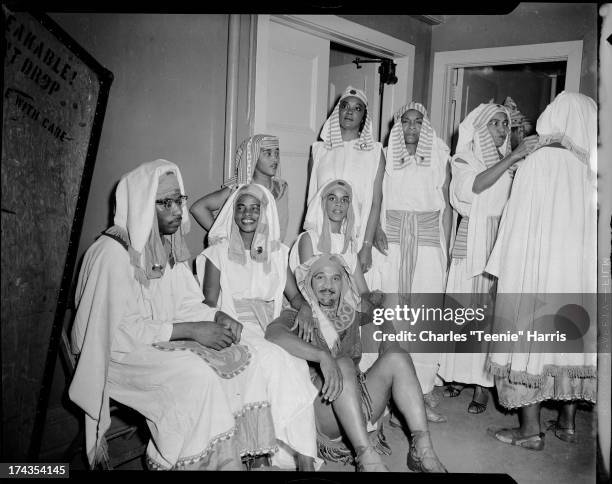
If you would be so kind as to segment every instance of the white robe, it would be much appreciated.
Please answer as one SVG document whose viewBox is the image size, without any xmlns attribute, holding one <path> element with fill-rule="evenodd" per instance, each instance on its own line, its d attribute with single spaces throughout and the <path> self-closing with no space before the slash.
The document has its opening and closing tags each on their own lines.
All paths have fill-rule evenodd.
<svg viewBox="0 0 612 484">
<path fill-rule="evenodd" d="M 467 152 L 462 152 L 459 157 L 467 163 L 459 162 L 456 154 L 452 160 L 452 176 L 449 193 L 451 204 L 462 217 L 469 217 L 467 247 L 467 257 L 462 259 L 453 259 L 450 265 L 446 289 L 447 294 L 471 294 L 473 290 L 474 278 L 482 278 L 487 260 L 487 218 L 492 217 L 500 217 L 509 196 L 513 179 L 507 171 L 490 187 L 479 194 L 474 194 L 472 188 L 476 176 L 487 168 L 483 163 Z M 455 381 L 467 384 L 475 384 L 485 387 L 493 387 L 493 377 L 486 369 L 487 353 L 445 353 L 442 358 L 439 375 L 448 382 Z M 470 297 L 461 303 L 470 304 Z"/>
<path fill-rule="evenodd" d="M 271 266 L 270 273 L 264 274 L 263 263 L 254 262 L 246 250 L 246 262 L 244 266 L 228 259 L 228 241 L 223 241 L 204 250 L 203 254 L 205 258 L 211 261 L 220 272 L 221 293 L 217 302 L 217 307 L 243 323 L 241 343 L 246 345 L 257 354 L 266 373 L 266 393 L 270 402 L 275 431 L 281 451 L 273 455 L 272 463 L 283 468 L 295 468 L 295 463 L 291 454 L 295 452 L 315 458 L 318 467 L 323 463 L 317 456 L 315 420 L 313 402 L 318 392 L 310 380 L 307 362 L 293 356 L 279 346 L 266 340 L 264 330 L 260 325 L 252 320 L 243 318 L 236 306 L 237 301 L 255 298 L 270 302 L 273 308 L 267 322 L 280 315 L 287 268 L 288 249 L 284 244 L 280 245 L 280 255 L 271 257 Z"/>
<path fill-rule="evenodd" d="M 415 265 L 411 293 L 444 293 L 446 281 L 446 240 L 444 235 L 442 215 L 446 206 L 442 189 L 446 176 L 446 168 L 448 161 L 448 148 L 436 136 L 431 151 L 431 166 L 419 166 L 414 159 L 411 164 L 401 169 L 387 168 L 383 183 L 383 206 L 381 210 L 381 227 L 388 234 L 386 223 L 386 210 L 419 211 L 439 211 L 438 225 L 440 232 L 440 247 L 419 246 L 417 259 Z M 402 255 L 399 244 L 389 244 L 386 256 L 373 250 L 373 264 L 371 277 L 374 282 L 374 286 L 394 297 L 393 301 L 387 301 L 393 305 L 398 304 L 399 280 L 396 276 Z M 441 353 L 410 353 L 423 393 L 430 393 L 433 389 L 441 357 Z M 398 331 L 411 329 L 404 326 L 400 322 L 395 324 Z M 421 304 L 417 301 L 411 301 L 414 307 Z"/>
<path fill-rule="evenodd" d="M 531 294 L 543 299 L 546 294 L 563 293 L 564 297 L 555 299 L 555 303 L 580 304 L 590 315 L 591 325 L 583 340 L 595 342 L 597 327 L 597 315 L 594 296 L 597 291 L 596 238 L 597 237 L 595 180 L 587 175 L 587 166 L 566 149 L 545 147 L 532 153 L 517 171 L 510 200 L 503 217 L 496 243 L 485 270 L 499 277 L 498 286 L 499 299 L 506 293 L 523 294 L 526 300 Z M 593 373 L 597 364 L 597 353 L 492 353 L 491 360 L 495 366 L 508 368 L 513 373 L 538 376 L 554 367 L 558 369 L 584 369 Z M 510 307 L 506 310 L 509 320 L 514 321 L 518 316 Z M 506 309 L 498 303 L 495 311 Z M 580 294 L 592 295 L 584 298 Z"/>
<path fill-rule="evenodd" d="M 367 151 L 358 150 L 353 146 L 360 140 L 343 141 L 343 147 L 330 150 L 325 148 L 323 142 L 315 142 L 312 146 L 312 153 L 313 163 L 308 192 L 308 205 L 324 184 L 337 179 L 347 180 L 353 188 L 353 201 L 356 215 L 355 219 L 358 251 L 361 248 L 371 208 L 374 190 L 374 183 L 383 146 L 378 142 L 374 142 L 374 149 Z"/>
<path fill-rule="evenodd" d="M 77 313 L 72 333 L 73 345 L 81 354 L 69 392 L 70 398 L 86 412 L 86 437 L 88 454 L 92 463 L 96 444 L 111 423 L 108 408 L 109 397 L 136 410 L 146 418 L 152 437 L 147 449 L 148 461 L 153 468 L 206 469 L 241 469 L 240 454 L 260 454 L 274 450 L 271 416 L 263 383 L 263 372 L 255 355 L 243 372 L 229 379 L 221 377 L 197 355 L 189 351 L 162 351 L 153 347 L 152 343 L 169 341 L 174 323 L 188 321 L 212 321 L 216 312 L 202 303 L 202 296 L 195 279 L 185 263 L 177 263 L 172 269 L 168 264 L 161 279 L 150 279 L 148 288 L 136 281 L 128 253 L 118 242 L 106 236 L 102 236 L 86 251 L 76 290 Z M 259 435 L 248 430 L 258 426 L 267 430 Z"/>
</svg>

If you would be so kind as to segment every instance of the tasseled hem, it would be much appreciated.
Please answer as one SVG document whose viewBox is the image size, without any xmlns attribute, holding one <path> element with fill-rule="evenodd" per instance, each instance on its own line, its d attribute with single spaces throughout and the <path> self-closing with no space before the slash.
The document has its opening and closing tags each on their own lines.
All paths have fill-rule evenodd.
<svg viewBox="0 0 612 484">
<path fill-rule="evenodd" d="M 269 402 L 258 402 L 247 405 L 233 415 L 237 422 L 231 430 L 213 437 L 203 451 L 195 455 L 181 458 L 171 467 L 166 466 L 148 455 L 146 459 L 147 467 L 152 470 L 239 470 L 241 466 L 240 457 L 255 457 L 278 452 Z"/>
<path fill-rule="evenodd" d="M 110 465 L 110 460 L 108 447 L 108 443 L 105 437 L 102 437 L 95 449 L 95 453 L 93 461 L 92 469 L 98 467 L 108 468 Z"/>
<path fill-rule="evenodd" d="M 352 451 L 347 447 L 342 439 L 331 440 L 318 432 L 317 444 L 319 457 L 327 461 L 343 463 L 344 465 L 351 464 L 356 465 L 355 458 Z M 384 434 L 382 424 L 378 429 L 369 433 L 368 436 L 370 443 L 379 454 L 391 455 L 391 449 L 387 442 Z"/>
<path fill-rule="evenodd" d="M 544 397 L 536 398 L 530 401 L 513 404 L 509 402 L 500 399 L 499 402 L 503 407 L 509 410 L 513 410 L 541 403 L 551 399 L 545 395 Z M 559 396 L 555 397 L 555 401 L 566 402 L 571 402 L 582 401 L 587 402 L 592 404 L 596 404 L 596 400 L 587 396 L 583 395 L 566 395 L 564 396 Z"/>
<path fill-rule="evenodd" d="M 486 370 L 495 376 L 508 379 L 510 383 L 524 385 L 528 387 L 541 387 L 547 377 L 555 377 L 566 376 L 570 378 L 597 378 L 597 368 L 593 366 L 567 366 L 545 365 L 541 374 L 532 374 L 522 371 L 511 370 L 511 364 L 501 365 L 488 361 Z"/>
</svg>

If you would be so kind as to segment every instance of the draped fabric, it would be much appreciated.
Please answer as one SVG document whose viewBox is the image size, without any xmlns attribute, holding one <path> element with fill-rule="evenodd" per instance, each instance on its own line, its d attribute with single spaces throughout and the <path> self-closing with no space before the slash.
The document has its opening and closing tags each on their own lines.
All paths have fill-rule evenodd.
<svg viewBox="0 0 612 484">
<path fill-rule="evenodd" d="M 228 370 L 223 378 L 206 361 L 191 351 L 162 351 L 154 347 L 155 343 L 166 343 L 171 339 L 175 325 L 186 322 L 213 321 L 217 311 L 202 304 L 202 295 L 186 262 L 164 263 L 157 277 L 145 278 L 143 250 L 155 226 L 155 203 L 160 175 L 173 172 L 183 193 L 180 173 L 175 164 L 162 160 L 142 165 L 122 178 L 118 186 L 114 233 L 99 238 L 85 253 L 74 296 L 77 308 L 71 335 L 72 350 L 80 355 L 68 395 L 85 413 L 86 452 L 91 466 L 107 457 L 104 436 L 110 425 L 109 398 L 113 399 L 134 409 L 146 418 L 152 438 L 147 448 L 147 457 L 152 467 L 164 469 L 241 469 L 241 455 L 259 455 L 275 450 L 272 415 L 262 387 L 263 374 L 256 357 L 237 367 L 223 367 Z M 185 207 L 181 227 L 186 231 L 190 224 Z M 248 432 L 258 427 L 259 433 Z"/>
<path fill-rule="evenodd" d="M 484 272 L 495 238 L 499 218 L 507 202 L 512 184 L 512 177 L 507 169 L 492 186 L 478 194 L 473 193 L 473 186 L 476 176 L 500 161 L 510 150 L 510 138 L 509 131 L 501 147 L 497 149 L 487 127 L 487 123 L 496 113 L 501 112 L 507 115 L 510 123 L 509 111 L 503 106 L 491 103 L 481 104 L 468 114 L 459 127 L 459 137 L 455 154 L 451 159 L 452 175 L 449 192 L 450 203 L 462 218 L 453 246 L 452 262 L 449 269 L 446 293 L 451 294 L 464 306 L 483 305 L 483 301 L 488 299 L 494 283 L 494 278 Z M 439 375 L 447 381 L 454 381 L 488 387 L 493 386 L 493 379 L 486 367 L 486 353 L 456 353 L 450 352 L 443 355 Z"/>
<path fill-rule="evenodd" d="M 390 134 L 389 143 L 387 149 L 387 171 L 391 176 L 392 172 L 389 164 L 396 170 L 403 168 L 413 159 L 406 149 L 401 119 L 404 113 L 410 110 L 415 110 L 419 112 L 423 115 L 423 120 L 415 154 L 416 162 L 424 166 L 430 166 L 433 142 L 436 135 L 427 116 L 427 111 L 422 104 L 412 101 L 394 114 L 394 123 Z"/>
<path fill-rule="evenodd" d="M 358 313 L 361 299 L 351 275 L 351 271 L 341 256 L 333 254 L 322 254 L 313 257 L 296 268 L 295 275 L 298 288 L 312 309 L 318 332 L 320 336 L 335 357 L 338 353 L 341 342 L 341 337 L 351 325 L 359 325 Z M 340 272 L 342 279 L 342 288 L 337 308 L 331 311 L 322 310 L 312 287 L 313 276 L 324 267 L 333 267 Z"/>
<path fill-rule="evenodd" d="M 332 180 L 321 188 L 308 205 L 304 225 L 304 232 L 298 236 L 291 249 L 288 263 L 293 271 L 300 264 L 299 251 L 299 241 L 307 233 L 310 238 L 314 254 L 329 253 L 341 253 L 351 268 L 357 252 L 356 216 L 353 195 L 353 190 L 351 184 L 344 180 Z M 326 207 L 327 197 L 332 190 L 339 187 L 346 192 L 350 199 L 347 215 L 341 225 L 340 234 L 332 233 Z"/>
<path fill-rule="evenodd" d="M 456 156 L 465 151 L 471 151 L 488 168 L 496 163 L 510 152 L 510 138 L 508 135 L 500 148 L 496 148 L 494 141 L 487 128 L 487 124 L 493 116 L 499 112 L 506 114 L 510 124 L 510 113 L 507 108 L 498 104 L 488 103 L 486 104 L 481 104 L 466 116 L 459 126 L 459 137 L 456 149 Z"/>
<path fill-rule="evenodd" d="M 182 178 L 177 166 L 170 161 L 160 159 L 150 162 L 144 163 L 121 178 L 116 189 L 116 205 L 114 219 L 114 226 L 108 229 L 108 233 L 122 237 L 127 236 L 131 264 L 136 268 L 135 276 L 139 282 L 146 285 L 150 279 L 162 277 L 169 256 L 163 246 L 163 238 L 169 240 L 173 257 L 176 262 L 180 262 L 190 259 L 190 254 L 185 241 L 185 235 L 190 231 L 190 223 L 187 207 L 182 206 L 182 222 L 177 232 L 169 236 L 160 237 L 157 221 L 155 203 L 160 177 L 168 173 L 172 173 L 176 176 L 181 195 L 185 193 Z"/>
<path fill-rule="evenodd" d="M 266 148 L 279 148 L 279 139 L 275 136 L 264 134 L 257 134 L 242 141 L 237 150 L 235 155 L 232 176 L 224 181 L 224 186 L 231 186 L 251 183 L 253 176 L 260 154 L 261 149 Z"/>
<path fill-rule="evenodd" d="M 229 241 L 229 258 L 244 266 L 246 257 L 243 247 L 243 242 L 234 219 L 235 207 L 242 195 L 251 195 L 260 202 L 259 220 L 249 253 L 250 258 L 259 262 L 263 262 L 263 268 L 266 273 L 270 272 L 272 265 L 272 260 L 278 258 L 281 242 L 279 220 L 276 206 L 272 194 L 264 187 L 255 184 L 241 185 L 228 199 L 215 220 L 208 236 L 209 244 L 214 245 L 225 240 Z"/>
<path fill-rule="evenodd" d="M 251 184 L 242 186 L 230 196 L 216 220 L 209 234 L 210 246 L 201 253 L 196 265 L 199 279 L 204 280 L 203 269 L 208 259 L 220 273 L 220 294 L 216 303 L 217 307 L 241 322 L 243 326 L 241 343 L 249 347 L 259 358 L 266 373 L 265 389 L 270 405 L 279 451 L 272 456 L 272 463 L 288 470 L 295 465 L 293 454 L 298 453 L 315 458 L 315 465 L 320 466 L 322 462 L 316 456 L 316 436 L 313 403 L 316 391 L 310 380 L 307 363 L 291 355 L 283 349 L 265 339 L 265 329 L 272 320 L 280 315 L 287 275 L 288 249 L 279 239 L 280 232 L 276 208 L 272 194 L 262 186 Z M 245 248 L 240 232 L 234 218 L 235 207 L 243 194 L 248 194 L 260 201 L 259 219 L 250 248 Z"/>
<path fill-rule="evenodd" d="M 317 467 L 322 463 L 316 456 L 316 437 L 313 402 L 317 392 L 311 382 L 306 361 L 293 356 L 279 346 L 265 340 L 265 329 L 269 323 L 280 315 L 282 308 L 283 292 L 286 282 L 288 249 L 282 244 L 277 254 L 271 258 L 271 270 L 266 273 L 263 269 L 263 263 L 246 256 L 244 265 L 229 258 L 229 242 L 225 240 L 205 249 L 202 255 L 219 270 L 221 292 L 216 306 L 243 324 L 241 343 L 247 346 L 259 359 L 265 371 L 266 379 L 263 388 L 270 403 L 276 438 L 280 450 L 272 456 L 272 463 L 288 470 L 295 464 L 292 455 L 295 451 L 315 458 Z"/>
<path fill-rule="evenodd" d="M 531 153 L 517 172 L 510 197 L 500 225 L 498 238 L 485 269 L 498 277 L 498 293 L 521 294 L 520 303 L 509 305 L 498 302 L 495 315 L 501 315 L 519 330 L 537 330 L 538 308 L 532 304 L 535 299 L 546 302 L 545 309 L 553 314 L 560 302 L 549 294 L 564 293 L 563 304 L 574 303 L 583 308 L 590 321 L 582 338 L 586 348 L 595 341 L 597 312 L 592 295 L 596 293 L 596 219 L 597 215 L 596 188 L 591 174 L 596 165 L 596 104 L 591 98 L 577 93 L 561 92 L 544 111 L 536 123 L 541 142 L 547 142 L 551 136 L 563 141 L 561 147 L 544 146 Z M 533 344 L 529 352 L 499 353 L 491 355 L 490 370 L 510 383 L 543 389 L 539 396 L 529 395 L 527 399 L 564 398 L 562 393 L 544 390 L 550 386 L 549 378 L 582 378 L 592 381 L 576 387 L 581 389 L 574 397 L 595 401 L 596 353 L 540 353 L 537 344 Z M 516 406 L 525 405 L 508 393 L 505 401 Z M 568 388 L 556 383 L 554 388 Z M 506 385 L 503 389 L 511 391 L 511 385 Z"/>
<path fill-rule="evenodd" d="M 456 154 L 452 157 L 452 179 L 449 193 L 451 204 L 461 216 L 469 218 L 467 237 L 467 256 L 465 262 L 466 277 L 475 277 L 482 273 L 489 256 L 486 243 L 488 230 L 487 219 L 491 216 L 500 216 L 507 201 L 512 183 L 512 178 L 508 170 L 490 187 L 479 194 L 475 194 L 472 189 L 476 176 L 500 160 L 510 149 L 508 135 L 498 152 L 487 129 L 487 123 L 496 112 L 508 113 L 507 109 L 502 106 L 494 104 L 481 104 L 471 112 L 460 125 Z"/>
<path fill-rule="evenodd" d="M 356 97 L 362 101 L 367 109 L 367 99 L 364 92 L 349 85 L 344 91 L 329 117 L 324 124 L 321 131 L 320 136 L 323 141 L 325 149 L 332 150 L 343 146 L 343 142 L 339 119 L 339 107 L 341 102 L 348 97 Z M 374 149 L 374 142 L 372 132 L 372 120 L 369 111 L 366 114 L 366 119 L 357 144 L 353 145 L 354 149 L 369 151 Z"/>
<path fill-rule="evenodd" d="M 438 220 L 439 212 L 416 212 L 392 210 L 387 210 L 386 215 L 388 243 L 399 244 L 401 256 L 398 274 L 399 279 L 398 290 L 399 294 L 408 294 L 412 292 L 412 286 L 418 253 L 418 246 L 440 247 L 440 234 Z"/>
</svg>

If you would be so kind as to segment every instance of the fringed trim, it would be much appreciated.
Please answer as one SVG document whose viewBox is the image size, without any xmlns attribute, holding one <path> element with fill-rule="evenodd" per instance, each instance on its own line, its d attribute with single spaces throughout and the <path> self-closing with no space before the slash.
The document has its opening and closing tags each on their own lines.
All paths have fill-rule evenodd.
<svg viewBox="0 0 612 484">
<path fill-rule="evenodd" d="M 323 435 L 318 431 L 317 440 L 319 457 L 327 461 L 343 463 L 345 465 L 349 464 L 356 465 L 356 459 L 351 450 L 347 447 L 342 439 L 332 440 Z M 392 451 L 385 437 L 382 424 L 380 424 L 377 430 L 372 431 L 368 435 L 369 442 L 379 454 L 387 455 L 391 455 Z"/>
<path fill-rule="evenodd" d="M 511 404 L 510 402 L 506 401 L 500 399 L 499 403 L 506 409 L 516 409 L 531 406 L 551 399 L 547 396 L 542 396 L 541 398 L 537 398 L 533 400 L 526 402 L 522 402 L 519 404 Z M 582 401 L 590 403 L 594 405 L 596 404 L 596 400 L 585 395 L 562 395 L 560 396 L 555 396 L 554 399 L 556 401 L 569 402 Z"/>
<path fill-rule="evenodd" d="M 146 464 L 150 470 L 183 470 L 188 466 L 192 465 L 207 458 L 224 443 L 231 439 L 236 438 L 243 423 L 239 421 L 244 418 L 247 412 L 257 411 L 258 412 L 264 409 L 269 409 L 270 403 L 266 401 L 252 403 L 244 406 L 240 411 L 233 413 L 234 417 L 237 421 L 233 428 L 226 432 L 219 434 L 212 439 L 203 451 L 195 455 L 178 459 L 175 465 L 169 468 L 156 461 L 147 454 L 146 459 Z M 279 450 L 276 445 L 271 447 L 261 447 L 250 449 L 241 449 L 239 453 L 241 457 L 244 456 L 257 456 L 274 453 Z"/>
<path fill-rule="evenodd" d="M 92 467 L 95 468 L 101 466 L 104 468 L 108 468 L 110 464 L 110 460 L 108 447 L 108 443 L 105 437 L 102 436 L 95 449 L 95 453 L 93 465 Z"/>
<path fill-rule="evenodd" d="M 566 366 L 548 365 L 544 366 L 542 373 L 537 375 L 532 374 L 522 371 L 511 370 L 511 364 L 501 365 L 489 361 L 487 364 L 487 371 L 498 377 L 507 378 L 511 384 L 519 384 L 536 388 L 541 387 L 547 377 L 555 377 L 566 376 L 570 378 L 597 378 L 597 371 L 596 367 L 590 366 Z"/>
</svg>

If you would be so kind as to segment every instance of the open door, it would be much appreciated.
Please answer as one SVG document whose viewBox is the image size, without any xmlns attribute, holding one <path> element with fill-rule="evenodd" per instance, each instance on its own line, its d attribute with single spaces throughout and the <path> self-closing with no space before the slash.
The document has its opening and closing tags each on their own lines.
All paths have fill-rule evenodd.
<svg viewBox="0 0 612 484">
<path fill-rule="evenodd" d="M 254 132 L 276 135 L 280 140 L 280 176 L 289 183 L 289 208 L 290 218 L 285 242 L 290 246 L 301 230 L 308 184 L 307 173 L 310 146 L 317 138 L 327 113 L 329 58 L 330 41 L 271 21 L 269 16 L 261 14 L 258 18 L 257 37 L 257 55 Z"/>
</svg>

